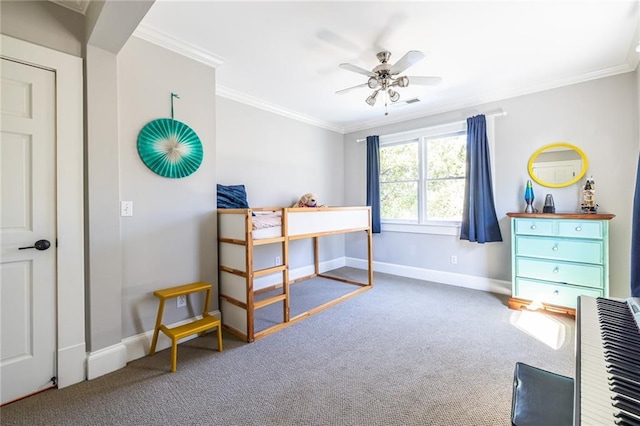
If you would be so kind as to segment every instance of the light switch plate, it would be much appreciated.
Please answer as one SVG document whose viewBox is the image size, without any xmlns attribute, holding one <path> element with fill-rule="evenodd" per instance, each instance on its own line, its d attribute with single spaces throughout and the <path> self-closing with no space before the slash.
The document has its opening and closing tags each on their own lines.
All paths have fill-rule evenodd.
<svg viewBox="0 0 640 426">
<path fill-rule="evenodd" d="M 133 216 L 133 202 L 131 201 L 121 201 L 121 216 L 124 217 Z"/>
</svg>

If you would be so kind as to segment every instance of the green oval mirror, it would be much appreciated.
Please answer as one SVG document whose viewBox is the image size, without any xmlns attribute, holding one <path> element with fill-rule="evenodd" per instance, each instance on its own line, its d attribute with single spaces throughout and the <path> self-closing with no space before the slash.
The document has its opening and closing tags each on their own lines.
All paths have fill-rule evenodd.
<svg viewBox="0 0 640 426">
<path fill-rule="evenodd" d="M 588 161 L 586 155 L 577 147 L 567 143 L 561 142 L 547 145 L 542 147 L 535 152 L 531 157 L 528 164 L 528 169 L 530 177 L 539 184 L 543 186 L 557 188 L 569 186 L 577 182 L 585 175 L 588 165 Z"/>
</svg>

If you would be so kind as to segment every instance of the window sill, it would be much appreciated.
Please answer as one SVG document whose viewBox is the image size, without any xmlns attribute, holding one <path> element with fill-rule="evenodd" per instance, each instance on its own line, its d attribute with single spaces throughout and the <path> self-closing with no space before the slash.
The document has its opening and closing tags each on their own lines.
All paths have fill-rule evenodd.
<svg viewBox="0 0 640 426">
<path fill-rule="evenodd" d="M 422 224 L 413 224 L 387 223 L 383 222 L 380 229 L 384 232 L 391 232 L 408 233 L 425 234 L 459 236 L 461 224 L 456 222 L 450 223 Z"/>
</svg>

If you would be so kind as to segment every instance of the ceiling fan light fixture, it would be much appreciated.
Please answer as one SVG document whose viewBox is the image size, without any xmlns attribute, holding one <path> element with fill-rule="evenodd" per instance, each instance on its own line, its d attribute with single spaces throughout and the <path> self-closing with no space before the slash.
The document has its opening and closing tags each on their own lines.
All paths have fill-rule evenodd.
<svg viewBox="0 0 640 426">
<path fill-rule="evenodd" d="M 366 103 L 371 106 L 373 106 L 375 105 L 378 93 L 378 91 L 374 91 L 366 100 Z"/>
<path fill-rule="evenodd" d="M 406 87 L 409 85 L 409 81 L 408 77 L 404 76 L 400 77 L 396 80 L 398 86 L 401 87 Z"/>
<path fill-rule="evenodd" d="M 400 98 L 400 94 L 397 92 L 391 89 L 389 89 L 388 92 L 389 98 L 391 101 L 392 102 L 397 102 Z"/>
<path fill-rule="evenodd" d="M 367 83 L 368 87 L 371 89 L 375 89 L 379 86 L 379 82 L 377 78 L 375 77 L 370 77 Z"/>
</svg>

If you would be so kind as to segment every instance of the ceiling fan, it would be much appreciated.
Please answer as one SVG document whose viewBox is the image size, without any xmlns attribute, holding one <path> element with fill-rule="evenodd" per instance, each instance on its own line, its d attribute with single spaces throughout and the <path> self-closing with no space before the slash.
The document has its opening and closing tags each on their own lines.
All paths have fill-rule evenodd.
<svg viewBox="0 0 640 426">
<path fill-rule="evenodd" d="M 389 63 L 391 53 L 387 51 L 380 51 L 376 56 L 381 63 L 370 71 L 355 65 L 347 63 L 342 63 L 338 67 L 370 77 L 367 82 L 362 84 L 337 91 L 336 94 L 343 94 L 355 89 L 366 87 L 375 91 L 366 99 L 366 103 L 371 106 L 375 105 L 378 96 L 380 92 L 384 92 L 386 99 L 392 102 L 396 102 L 400 99 L 400 95 L 394 88 L 399 87 L 403 88 L 408 87 L 410 83 L 418 85 L 438 85 L 441 81 L 441 77 L 414 76 L 410 77 L 398 75 L 424 58 L 425 55 L 419 51 L 412 50 L 408 52 L 393 65 Z M 389 115 L 387 110 L 384 115 Z M 384 105 L 387 106 L 386 100 Z"/>
</svg>

